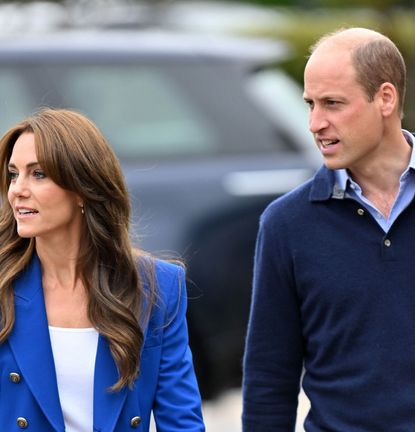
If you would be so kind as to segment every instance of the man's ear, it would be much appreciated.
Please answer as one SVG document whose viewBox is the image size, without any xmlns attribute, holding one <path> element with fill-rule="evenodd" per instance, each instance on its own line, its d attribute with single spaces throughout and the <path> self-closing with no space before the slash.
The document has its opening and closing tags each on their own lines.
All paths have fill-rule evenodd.
<svg viewBox="0 0 415 432">
<path fill-rule="evenodd" d="M 380 104 L 381 112 L 383 116 L 388 117 L 392 115 L 393 113 L 398 111 L 399 99 L 398 93 L 396 87 L 392 84 L 388 82 L 384 82 L 380 87 L 376 95 Z"/>
</svg>

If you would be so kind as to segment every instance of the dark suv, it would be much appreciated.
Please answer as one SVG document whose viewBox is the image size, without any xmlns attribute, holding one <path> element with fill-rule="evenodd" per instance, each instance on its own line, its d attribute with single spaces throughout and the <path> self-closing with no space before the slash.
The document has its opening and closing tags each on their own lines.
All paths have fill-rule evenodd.
<svg viewBox="0 0 415 432">
<path fill-rule="evenodd" d="M 131 194 L 134 213 L 132 234 L 140 246 L 162 257 L 182 257 L 188 266 L 189 330 L 196 368 L 203 396 L 209 398 L 222 388 L 240 383 L 242 353 L 249 305 L 254 244 L 259 215 L 269 201 L 292 188 L 312 174 L 316 158 L 307 128 L 306 111 L 299 88 L 279 70 L 265 67 L 286 55 L 286 47 L 274 42 L 215 36 L 143 31 L 78 31 L 74 30 L 27 37 L 0 37 L 0 133 L 40 106 L 76 108 L 93 119 L 111 142 L 122 163 Z"/>
</svg>

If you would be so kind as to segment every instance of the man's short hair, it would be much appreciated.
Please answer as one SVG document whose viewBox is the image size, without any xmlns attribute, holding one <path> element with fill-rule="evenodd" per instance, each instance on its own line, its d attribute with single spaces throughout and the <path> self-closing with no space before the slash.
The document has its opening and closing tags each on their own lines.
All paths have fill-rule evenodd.
<svg viewBox="0 0 415 432">
<path fill-rule="evenodd" d="M 352 63 L 356 71 L 356 77 L 357 81 L 364 89 L 370 101 L 374 99 L 375 94 L 383 83 L 388 82 L 394 85 L 397 90 L 399 99 L 398 111 L 403 118 L 403 108 L 405 99 L 406 85 L 406 67 L 402 55 L 394 43 L 389 39 L 385 37 L 383 38 L 375 39 L 356 47 L 351 54 Z"/>
<path fill-rule="evenodd" d="M 374 37 L 362 42 L 358 41 L 345 45 L 350 48 L 352 64 L 356 72 L 356 80 L 362 87 L 367 95 L 369 101 L 373 101 L 375 94 L 383 83 L 388 82 L 394 85 L 398 93 L 398 110 L 402 119 L 405 99 L 406 87 L 406 67 L 405 62 L 401 53 L 395 44 L 389 38 L 382 34 L 371 30 L 365 29 L 373 33 Z M 342 28 L 331 33 L 326 34 L 315 43 L 310 49 L 311 55 L 321 44 L 338 40 L 350 30 Z"/>
</svg>

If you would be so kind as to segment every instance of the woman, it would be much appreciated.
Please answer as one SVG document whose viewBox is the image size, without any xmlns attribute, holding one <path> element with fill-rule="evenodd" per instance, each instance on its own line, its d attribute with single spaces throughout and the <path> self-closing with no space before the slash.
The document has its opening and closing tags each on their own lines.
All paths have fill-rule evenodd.
<svg viewBox="0 0 415 432">
<path fill-rule="evenodd" d="M 148 431 L 150 414 L 153 410 L 158 431 L 204 431 L 200 399 L 188 344 L 185 315 L 186 301 L 183 269 L 175 265 L 156 260 L 132 248 L 129 237 L 130 206 L 127 191 L 118 161 L 100 131 L 85 117 L 72 111 L 45 109 L 10 129 L 0 141 L 0 184 L 2 199 L 0 214 L 0 431 L 11 431 L 26 429 L 39 432 L 65 431 L 70 432 L 124 432 L 130 430 Z"/>
</svg>

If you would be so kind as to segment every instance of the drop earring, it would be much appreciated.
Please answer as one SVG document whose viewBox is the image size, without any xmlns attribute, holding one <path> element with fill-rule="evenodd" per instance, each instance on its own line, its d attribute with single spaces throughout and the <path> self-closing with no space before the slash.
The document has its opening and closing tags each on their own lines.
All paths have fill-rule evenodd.
<svg viewBox="0 0 415 432">
<path fill-rule="evenodd" d="M 83 216 L 85 212 L 84 211 L 84 206 L 82 205 L 80 205 L 81 209 L 81 213 Z"/>
</svg>

